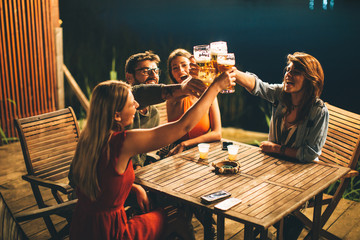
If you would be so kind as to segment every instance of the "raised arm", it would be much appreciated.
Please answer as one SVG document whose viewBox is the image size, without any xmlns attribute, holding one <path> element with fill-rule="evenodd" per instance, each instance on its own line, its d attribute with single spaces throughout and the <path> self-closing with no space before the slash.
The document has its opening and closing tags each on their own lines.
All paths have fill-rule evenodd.
<svg viewBox="0 0 360 240">
<path fill-rule="evenodd" d="M 215 97 L 215 99 L 209 110 L 210 125 L 211 131 L 208 132 L 195 138 L 192 138 L 184 141 L 179 144 L 173 149 L 169 152 L 169 155 L 173 155 L 182 152 L 185 148 L 186 147 L 193 146 L 200 143 L 205 142 L 210 142 L 219 141 L 221 138 L 221 120 L 220 111 L 217 99 Z"/>
<path fill-rule="evenodd" d="M 255 87 L 255 77 L 253 75 L 246 73 L 243 72 L 239 70 L 236 70 L 236 83 L 244 87 L 247 91 L 252 92 Z"/>
<path fill-rule="evenodd" d="M 175 84 L 163 85 L 162 90 L 162 97 L 165 101 L 166 100 L 177 98 L 181 98 L 185 97 L 189 95 L 194 95 L 198 97 L 206 90 L 206 85 L 203 84 L 203 82 L 197 79 L 191 78 L 189 78 L 185 80 L 180 84 Z"/>
<path fill-rule="evenodd" d="M 186 97 L 186 96 L 191 95 L 198 97 L 205 91 L 206 87 L 201 81 L 197 79 L 190 78 L 179 84 L 171 84 L 167 85 L 163 84 L 142 84 L 134 86 L 132 90 L 135 99 L 139 104 L 138 110 L 145 107 L 163 102 L 170 99 Z"/>
</svg>

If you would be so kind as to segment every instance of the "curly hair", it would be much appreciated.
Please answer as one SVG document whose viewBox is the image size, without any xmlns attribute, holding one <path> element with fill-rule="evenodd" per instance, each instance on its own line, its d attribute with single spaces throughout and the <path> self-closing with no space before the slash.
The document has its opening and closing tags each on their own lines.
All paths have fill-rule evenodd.
<svg viewBox="0 0 360 240">
<path fill-rule="evenodd" d="M 135 74 L 135 69 L 138 63 L 138 62 L 146 60 L 155 61 L 156 64 L 158 65 L 160 62 L 160 57 L 152 52 L 151 50 L 147 51 L 143 52 L 145 53 L 138 53 L 130 56 L 126 61 L 125 68 L 125 72 L 128 73 Z"/>
</svg>

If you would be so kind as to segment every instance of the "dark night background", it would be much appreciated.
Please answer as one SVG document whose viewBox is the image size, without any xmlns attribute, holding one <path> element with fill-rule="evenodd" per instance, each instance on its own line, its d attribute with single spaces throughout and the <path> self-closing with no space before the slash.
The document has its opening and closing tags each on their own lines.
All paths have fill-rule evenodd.
<svg viewBox="0 0 360 240">
<path fill-rule="evenodd" d="M 236 57 L 236 65 L 239 69 L 254 72 L 263 80 L 274 83 L 281 82 L 287 54 L 297 51 L 303 51 L 316 57 L 322 65 L 325 73 L 325 86 L 322 96 L 322 100 L 360 114 L 360 104 L 358 104 L 359 84 L 358 70 L 360 66 L 359 56 L 360 30 L 360 1 L 341 0 L 278 0 L 274 1 L 256 0 L 242 0 L 156 1 L 83 0 L 71 1 L 60 0 L 60 17 L 63 22 L 64 62 L 83 90 L 88 94 L 97 83 L 108 79 L 114 59 L 118 79 L 124 79 L 124 61 L 132 54 L 150 49 L 159 55 L 162 61 L 160 66 L 162 70 L 161 82 L 168 83 L 166 61 L 170 52 L 176 48 L 184 48 L 192 52 L 192 46 L 221 40 L 227 41 L 229 52 L 234 52 Z M 268 131 L 263 110 L 268 113 L 269 105 L 261 99 L 252 96 L 238 86 L 235 94 L 219 95 L 219 99 L 223 125 L 264 132 Z M 73 106 L 79 118 L 84 117 L 84 113 L 69 87 L 66 91 L 66 105 Z"/>
</svg>

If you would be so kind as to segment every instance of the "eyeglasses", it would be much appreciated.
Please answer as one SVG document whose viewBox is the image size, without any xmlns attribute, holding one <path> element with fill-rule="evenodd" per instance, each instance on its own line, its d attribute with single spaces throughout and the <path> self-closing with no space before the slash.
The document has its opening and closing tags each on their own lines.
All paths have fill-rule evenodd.
<svg viewBox="0 0 360 240">
<path fill-rule="evenodd" d="M 155 72 L 153 73 L 160 76 L 161 72 L 159 68 L 141 68 L 139 69 L 135 69 L 135 71 L 139 71 L 142 75 L 146 76 L 150 75 L 151 72 Z"/>
</svg>

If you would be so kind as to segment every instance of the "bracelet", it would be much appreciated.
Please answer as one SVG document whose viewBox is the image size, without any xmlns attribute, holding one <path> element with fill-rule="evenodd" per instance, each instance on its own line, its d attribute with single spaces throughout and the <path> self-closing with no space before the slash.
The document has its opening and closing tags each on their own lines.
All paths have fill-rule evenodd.
<svg viewBox="0 0 360 240">
<path fill-rule="evenodd" d="M 285 154 L 286 146 L 287 145 L 281 145 L 280 150 L 280 154 L 284 155 Z"/>
</svg>

